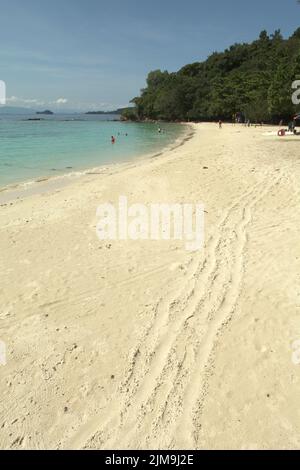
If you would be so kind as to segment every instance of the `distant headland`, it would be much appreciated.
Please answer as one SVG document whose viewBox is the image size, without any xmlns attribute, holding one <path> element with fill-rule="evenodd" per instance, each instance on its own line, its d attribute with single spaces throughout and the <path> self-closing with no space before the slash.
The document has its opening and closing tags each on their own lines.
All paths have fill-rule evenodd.
<svg viewBox="0 0 300 470">
<path fill-rule="evenodd" d="M 118 108 L 120 109 L 109 111 L 89 111 L 84 114 L 89 115 L 112 115 L 112 114 L 116 115 L 120 115 L 124 112 L 126 108 Z"/>
</svg>

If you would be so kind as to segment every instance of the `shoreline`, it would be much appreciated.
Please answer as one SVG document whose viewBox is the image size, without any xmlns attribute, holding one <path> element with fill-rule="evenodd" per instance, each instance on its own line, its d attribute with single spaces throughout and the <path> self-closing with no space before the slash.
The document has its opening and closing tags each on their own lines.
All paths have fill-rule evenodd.
<svg viewBox="0 0 300 470">
<path fill-rule="evenodd" d="M 27 197 L 32 194 L 44 193 L 49 190 L 55 190 L 70 184 L 83 176 L 100 173 L 104 174 L 115 169 L 118 171 L 131 165 L 135 165 L 140 162 L 160 156 L 164 153 L 175 149 L 179 146 L 183 145 L 185 141 L 193 137 L 192 125 L 184 123 L 181 125 L 186 128 L 182 135 L 176 138 L 172 143 L 162 147 L 158 153 L 152 154 L 147 153 L 139 156 L 130 157 L 121 162 L 113 162 L 91 167 L 76 171 L 76 170 L 57 175 L 49 176 L 41 176 L 37 179 L 23 181 L 18 183 L 14 183 L 0 187 L 0 205 L 11 201 L 12 200 Z"/>
<path fill-rule="evenodd" d="M 193 134 L 188 140 L 156 157 L 139 160 L 114 172 L 84 175 L 68 186 L 12 202 L 0 208 L 0 340 L 6 344 L 7 360 L 0 374 L 0 449 L 164 449 L 168 450 L 201 449 L 291 449 L 300 447 L 300 422 L 297 414 L 300 390 L 300 371 L 294 346 L 300 338 L 299 307 L 300 248 L 299 243 L 300 206 L 300 162 L 298 148 L 293 141 L 280 142 L 263 135 L 261 129 L 236 128 L 226 124 L 221 131 L 212 124 L 192 124 Z M 202 202 L 205 207 L 205 247 L 197 252 L 187 252 L 183 240 L 99 240 L 96 233 L 98 205 L 106 202 L 117 204 L 120 195 L 127 195 L 129 203 L 149 206 L 154 203 L 181 204 Z"/>
</svg>

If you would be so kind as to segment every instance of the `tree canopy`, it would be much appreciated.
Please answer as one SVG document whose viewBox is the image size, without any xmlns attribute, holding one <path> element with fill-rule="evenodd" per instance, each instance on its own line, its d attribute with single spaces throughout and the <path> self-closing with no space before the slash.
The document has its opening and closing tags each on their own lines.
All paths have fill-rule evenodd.
<svg viewBox="0 0 300 470">
<path fill-rule="evenodd" d="M 149 73 L 146 88 L 142 90 L 140 96 L 133 99 L 134 108 L 129 108 L 123 115 L 131 119 L 176 120 L 184 121 L 191 120 L 231 120 L 236 113 L 241 113 L 247 119 L 254 121 L 275 122 L 281 119 L 290 119 L 292 115 L 300 109 L 292 103 L 292 85 L 293 81 L 300 78 L 300 27 L 290 38 L 284 39 L 279 29 L 270 35 L 265 31 L 261 32 L 258 39 L 249 44 L 235 44 L 221 53 L 215 52 L 204 61 L 186 65 L 177 72 L 171 73 L 166 71 L 156 70 Z"/>
</svg>

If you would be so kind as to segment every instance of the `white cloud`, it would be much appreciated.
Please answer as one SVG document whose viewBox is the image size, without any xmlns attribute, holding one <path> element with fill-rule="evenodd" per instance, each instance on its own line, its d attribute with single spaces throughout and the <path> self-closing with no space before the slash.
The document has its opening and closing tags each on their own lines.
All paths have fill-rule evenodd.
<svg viewBox="0 0 300 470">
<path fill-rule="evenodd" d="M 38 99 L 31 99 L 23 98 L 15 96 L 12 96 L 7 98 L 7 104 L 17 106 L 22 106 L 26 107 L 35 106 L 45 106 L 54 105 L 56 106 L 65 105 L 68 103 L 68 99 L 64 98 L 61 97 L 54 101 L 48 101 L 50 102 L 40 100 Z"/>
<path fill-rule="evenodd" d="M 46 109 L 46 108 L 55 110 L 60 111 L 69 109 L 73 111 L 83 112 L 84 111 L 109 111 L 127 106 L 123 104 L 117 104 L 105 102 L 77 102 L 69 101 L 67 98 L 61 97 L 52 101 L 43 101 L 38 99 L 30 98 L 23 98 L 15 96 L 11 96 L 6 99 L 7 105 L 14 106 L 18 106 L 26 108 L 42 108 Z"/>
<path fill-rule="evenodd" d="M 59 98 L 54 102 L 53 103 L 53 104 L 57 104 L 58 105 L 63 104 L 67 104 L 68 102 L 69 101 L 65 98 Z"/>
<path fill-rule="evenodd" d="M 35 99 L 25 99 L 20 97 L 12 96 L 7 98 L 6 100 L 8 104 L 10 104 L 24 106 L 33 106 L 31 105 L 43 106 L 45 103 L 46 102 Z"/>
</svg>

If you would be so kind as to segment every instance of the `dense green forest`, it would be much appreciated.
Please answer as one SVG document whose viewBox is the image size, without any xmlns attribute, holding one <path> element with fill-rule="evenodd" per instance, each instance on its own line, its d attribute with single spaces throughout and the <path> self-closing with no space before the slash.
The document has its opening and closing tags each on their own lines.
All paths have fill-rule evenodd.
<svg viewBox="0 0 300 470">
<path fill-rule="evenodd" d="M 179 71 L 174 73 L 158 70 L 150 72 L 147 79 L 147 87 L 141 91 L 141 96 L 131 100 L 135 107 L 126 109 L 123 114 L 124 118 L 135 120 L 151 119 L 156 120 L 180 121 L 195 120 L 231 120 L 236 113 L 241 113 L 244 119 L 249 119 L 253 122 L 278 122 L 282 119 L 289 120 L 294 113 L 300 109 L 292 103 L 292 84 L 296 79 L 300 79 L 300 27 L 290 38 L 284 39 L 279 29 L 270 35 L 265 31 L 261 32 L 259 38 L 250 44 L 235 44 L 221 53 L 214 52 L 205 62 L 198 62 L 185 66 Z"/>
</svg>

